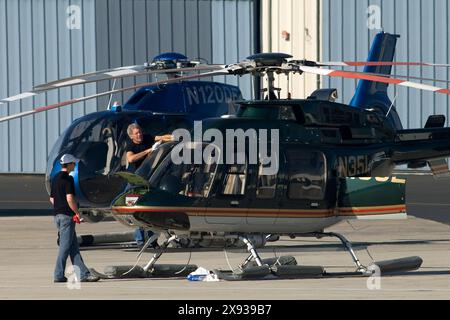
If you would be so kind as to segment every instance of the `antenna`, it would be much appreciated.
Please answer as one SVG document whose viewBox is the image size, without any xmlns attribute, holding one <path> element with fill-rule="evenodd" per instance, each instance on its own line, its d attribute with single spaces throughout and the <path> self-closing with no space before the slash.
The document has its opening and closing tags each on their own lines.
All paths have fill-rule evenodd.
<svg viewBox="0 0 450 320">
<path fill-rule="evenodd" d="M 110 110 L 111 108 L 111 104 L 113 96 L 113 93 L 111 93 L 110 98 L 108 104 L 107 110 Z M 118 79 L 114 79 L 112 88 L 111 92 L 112 91 L 115 89 L 116 81 Z"/>
</svg>

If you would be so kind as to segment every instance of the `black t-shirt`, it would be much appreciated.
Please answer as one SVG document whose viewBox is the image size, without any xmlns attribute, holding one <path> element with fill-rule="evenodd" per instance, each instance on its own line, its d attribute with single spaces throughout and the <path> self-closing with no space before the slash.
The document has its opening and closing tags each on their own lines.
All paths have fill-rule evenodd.
<svg viewBox="0 0 450 320">
<path fill-rule="evenodd" d="M 143 142 L 140 144 L 135 144 L 131 139 L 127 139 L 126 152 L 132 152 L 136 154 L 140 153 L 150 148 L 154 143 L 154 137 L 150 136 L 145 136 Z M 147 157 L 143 157 L 143 158 L 137 161 L 130 164 L 133 171 L 137 170 L 141 165 L 145 159 Z"/>
<path fill-rule="evenodd" d="M 70 208 L 66 197 L 69 193 L 75 195 L 74 178 L 64 171 L 62 171 L 56 175 L 52 182 L 51 189 L 51 196 L 54 200 L 54 215 L 60 214 L 64 214 L 69 216 L 73 216 L 75 214 Z"/>
</svg>

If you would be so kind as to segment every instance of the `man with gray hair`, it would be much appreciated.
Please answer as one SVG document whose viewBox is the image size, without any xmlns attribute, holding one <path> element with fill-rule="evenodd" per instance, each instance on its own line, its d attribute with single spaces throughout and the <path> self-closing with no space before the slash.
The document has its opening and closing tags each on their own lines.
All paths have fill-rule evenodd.
<svg viewBox="0 0 450 320">
<path fill-rule="evenodd" d="M 127 133 L 130 139 L 127 143 L 126 154 L 127 161 L 129 165 L 127 169 L 130 171 L 134 171 L 139 168 L 147 156 L 153 152 L 162 142 L 173 141 L 172 135 L 168 135 L 152 137 L 145 139 L 143 135 L 141 127 L 135 123 L 131 123 L 127 129 Z M 140 247 L 144 245 L 145 237 L 145 231 L 141 228 L 135 229 L 135 239 L 138 246 Z M 147 234 L 148 238 L 150 238 L 155 234 L 148 229 Z M 158 248 L 157 239 L 152 244 L 153 248 Z"/>
<path fill-rule="evenodd" d="M 126 150 L 126 156 L 130 171 L 134 171 L 138 169 L 148 155 L 152 153 L 163 142 L 172 141 L 172 135 L 168 135 L 144 138 L 141 127 L 135 123 L 131 123 L 127 129 L 127 133 L 130 139 L 127 143 Z"/>
</svg>

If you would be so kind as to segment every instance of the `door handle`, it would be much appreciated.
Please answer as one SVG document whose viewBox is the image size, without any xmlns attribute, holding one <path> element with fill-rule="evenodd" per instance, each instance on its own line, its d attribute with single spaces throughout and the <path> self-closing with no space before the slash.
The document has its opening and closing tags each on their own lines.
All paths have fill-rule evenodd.
<svg viewBox="0 0 450 320">
<path fill-rule="evenodd" d="M 230 204 L 230 206 L 234 207 L 238 207 L 240 204 L 240 202 L 238 201 L 231 201 Z"/>
</svg>

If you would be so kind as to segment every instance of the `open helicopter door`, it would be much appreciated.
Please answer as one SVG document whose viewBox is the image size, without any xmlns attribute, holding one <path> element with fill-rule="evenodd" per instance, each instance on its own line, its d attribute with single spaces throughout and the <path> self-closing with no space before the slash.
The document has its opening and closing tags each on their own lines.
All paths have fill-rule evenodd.
<svg viewBox="0 0 450 320">
<path fill-rule="evenodd" d="M 257 165 L 252 165 L 251 172 L 251 183 L 249 208 L 247 216 L 247 225 L 275 225 L 278 216 L 283 193 L 283 188 L 282 179 L 284 167 L 284 158 L 280 159 L 280 155 L 271 157 L 277 161 L 276 167 L 278 168 L 277 173 L 273 172 L 265 172 L 268 165 L 262 164 L 267 161 L 262 161 Z M 283 165 L 279 166 L 281 161 Z"/>
<path fill-rule="evenodd" d="M 250 200 L 249 199 L 249 168 L 247 158 L 244 164 L 223 164 L 219 166 L 220 174 L 218 174 L 211 193 L 209 199 L 206 217 L 206 222 L 210 224 L 240 225 L 245 224 L 245 220 L 247 215 Z M 231 227 L 230 231 L 234 231 Z"/>
</svg>

